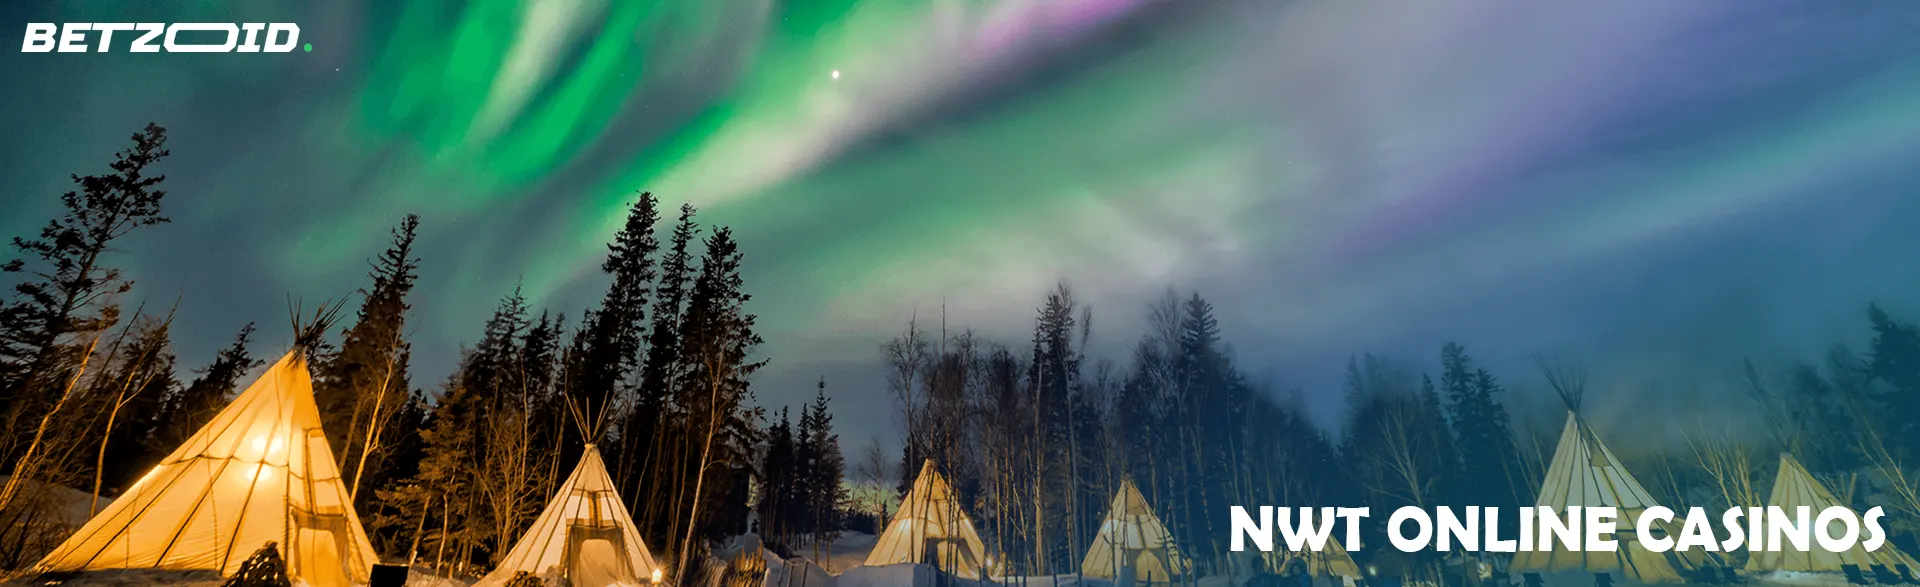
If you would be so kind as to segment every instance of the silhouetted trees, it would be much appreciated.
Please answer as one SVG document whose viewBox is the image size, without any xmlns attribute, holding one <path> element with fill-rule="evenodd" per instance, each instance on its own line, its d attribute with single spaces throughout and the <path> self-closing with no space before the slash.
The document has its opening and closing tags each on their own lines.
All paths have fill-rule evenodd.
<svg viewBox="0 0 1920 587">
<path fill-rule="evenodd" d="M 119 240 L 141 227 L 169 222 L 160 207 L 168 192 L 161 187 L 166 177 L 148 168 L 167 156 L 165 129 L 152 123 L 131 137 L 133 146 L 116 153 L 108 174 L 71 176 L 77 188 L 61 196 L 62 212 L 40 230 L 37 239 L 13 238 L 12 247 L 22 256 L 0 265 L 0 273 L 10 280 L 10 295 L 0 306 L 0 417 L 0 472 L 10 476 L 0 494 L 0 514 L 4 513 L 24 481 L 62 480 L 69 456 L 46 445 L 49 437 L 70 442 L 86 437 L 84 425 L 89 419 L 72 417 L 90 398 L 75 380 L 86 375 L 86 363 L 99 348 L 100 335 L 119 322 L 121 296 L 133 288 L 111 257 Z"/>
<path fill-rule="evenodd" d="M 312 365 L 315 396 L 324 427 L 356 504 L 371 506 L 375 491 L 360 491 L 362 485 L 378 486 L 385 480 L 407 477 L 410 461 L 392 459 L 393 449 L 419 428 L 419 423 L 405 418 L 412 393 L 409 383 L 410 346 L 406 339 L 407 316 L 411 306 L 408 297 L 416 283 L 420 261 L 413 249 L 421 219 L 408 214 L 391 233 L 391 245 L 373 260 L 370 287 L 362 290 L 363 298 L 355 320 L 346 330 L 337 350 L 320 353 Z"/>
</svg>

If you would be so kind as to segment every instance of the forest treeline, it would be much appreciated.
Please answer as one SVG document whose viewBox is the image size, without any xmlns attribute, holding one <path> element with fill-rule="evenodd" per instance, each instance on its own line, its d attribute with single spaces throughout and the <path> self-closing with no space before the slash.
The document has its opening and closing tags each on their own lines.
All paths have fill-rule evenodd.
<svg viewBox="0 0 1920 587">
<path fill-rule="evenodd" d="M 1092 313 L 1062 284 L 1037 308 L 1030 348 L 991 342 L 969 331 L 929 333 L 914 322 L 880 349 L 907 433 L 896 482 L 903 492 L 924 459 L 933 459 L 953 483 L 990 544 L 1018 574 L 1073 573 L 1101 525 L 1109 502 L 1123 480 L 1133 480 L 1202 574 L 1224 573 L 1237 564 L 1261 567 L 1278 561 L 1234 561 L 1226 550 L 1230 505 L 1364 506 L 1387 512 L 1402 507 L 1534 505 L 1564 421 L 1522 422 L 1508 411 L 1509 393 L 1501 377 L 1474 362 L 1462 345 L 1447 342 L 1427 366 L 1365 353 L 1346 363 L 1343 419 L 1327 424 L 1310 417 L 1301 391 L 1270 389 L 1236 365 L 1210 303 L 1199 295 L 1170 292 L 1146 309 L 1147 330 L 1124 365 L 1087 355 Z M 1863 353 L 1837 344 L 1821 361 L 1739 366 L 1747 405 L 1727 405 L 1731 414 L 1761 413 L 1761 424 L 1740 431 L 1699 427 L 1684 432 L 1685 450 L 1624 455 L 1628 467 L 1663 503 L 1702 507 L 1765 506 L 1780 452 L 1790 452 L 1843 501 L 1858 508 L 1888 507 L 1896 545 L 1912 551 L 1920 528 L 1920 353 L 1920 329 L 1870 305 L 1865 317 L 1872 334 Z M 1357 555 L 1384 575 L 1437 577 L 1447 553 L 1368 548 Z M 1588 375 L 1582 370 L 1540 359 L 1540 374 L 1567 397 L 1581 397 Z M 1387 545 L 1383 515 L 1359 529 L 1364 545 Z M 1674 418 L 1676 414 L 1650 411 L 1648 418 Z"/>
<path fill-rule="evenodd" d="M 764 363 L 740 272 L 742 253 L 728 227 L 701 226 L 691 205 L 663 223 L 657 198 L 641 193 L 610 244 L 602 268 L 610 283 L 598 304 L 575 318 L 533 309 L 519 291 L 504 292 L 497 309 L 474 324 L 478 342 L 462 349 L 456 370 L 428 386 L 410 380 L 409 322 L 421 260 L 414 247 L 423 220 L 411 214 L 400 220 L 386 249 L 373 252 L 368 278 L 342 328 L 308 351 L 317 406 L 354 504 L 382 557 L 463 572 L 483 571 L 510 547 L 577 463 L 587 442 L 597 443 L 652 553 L 680 569 L 710 541 L 748 530 L 749 491 L 761 477 L 768 439 L 789 450 L 767 514 L 795 532 L 825 532 L 837 525 L 840 496 L 839 453 L 823 381 L 795 431 L 786 421 L 770 426 L 748 383 Z M 150 125 L 99 175 L 74 175 L 75 189 L 61 197 L 62 211 L 33 237 L 12 240 L 18 258 L 3 266 L 9 290 L 0 309 L 0 450 L 0 569 L 21 568 L 65 537 L 40 532 L 65 504 L 59 486 L 89 492 L 94 512 L 212 418 L 262 364 L 285 350 L 258 345 L 254 323 L 237 324 L 233 342 L 204 367 L 181 369 L 171 347 L 174 300 L 154 301 L 122 273 L 130 233 L 167 222 L 165 177 L 155 172 L 167 154 L 165 129 Z"/>
<path fill-rule="evenodd" d="M 423 219 L 400 218 L 339 329 L 308 351 L 321 418 L 358 511 L 382 557 L 474 574 L 511 547 L 592 441 L 603 455 L 651 551 L 673 569 L 684 569 L 712 541 L 755 530 L 778 552 L 802 553 L 848 529 L 873 532 L 928 459 L 948 477 L 1006 572 L 1030 574 L 1074 572 L 1122 479 L 1134 481 L 1203 573 L 1225 572 L 1228 505 L 1509 506 L 1532 504 L 1559 429 L 1521 425 L 1503 377 L 1479 365 L 1460 344 L 1445 344 L 1429 364 L 1359 354 L 1346 364 L 1345 414 L 1338 423 L 1309 418 L 1303 396 L 1336 391 L 1271 389 L 1236 362 L 1211 304 L 1198 294 L 1168 294 L 1145 309 L 1146 332 L 1123 361 L 1089 356 L 1093 314 L 1064 284 L 1038 301 L 1031 340 L 1009 345 L 963 330 L 930 332 L 916 322 L 878 348 L 905 431 L 897 457 L 872 444 L 852 464 L 842 455 L 825 380 L 805 405 L 770 412 L 756 400 L 750 378 L 765 362 L 740 271 L 742 253 L 728 228 L 701 225 L 694 207 L 682 205 L 668 221 L 651 193 L 638 196 L 600 265 L 609 285 L 593 308 L 573 317 L 533 308 L 516 288 L 473 325 L 477 341 L 463 349 L 455 370 L 430 383 L 412 381 L 408 322 L 422 260 L 414 247 Z M 142 293 L 122 271 L 131 234 L 164 223 L 166 130 L 150 124 L 100 175 L 76 175 L 59 213 L 34 236 L 13 239 L 0 318 L 0 569 L 20 568 L 64 537 L 41 532 L 65 503 L 61 487 L 86 494 L 95 512 L 218 412 L 254 370 L 285 349 L 262 347 L 253 322 L 192 327 L 235 331 L 231 343 L 204 366 L 177 366 L 171 343 L 174 301 Z M 1891 508 L 1895 544 L 1913 547 L 1920 508 L 1920 328 L 1869 305 L 1864 351 L 1838 346 L 1815 362 L 1738 366 L 1764 435 L 1690 431 L 1686 451 L 1627 456 L 1628 466 L 1664 502 L 1711 507 L 1764 504 L 1777 453 L 1790 450 L 1846 503 Z M 1386 555 L 1368 548 L 1369 563 L 1432 570 L 1440 554 Z M 1583 386 L 1583 373 L 1543 364 L 1557 386 Z M 1365 527 L 1363 541 L 1384 545 L 1382 527 Z"/>
</svg>

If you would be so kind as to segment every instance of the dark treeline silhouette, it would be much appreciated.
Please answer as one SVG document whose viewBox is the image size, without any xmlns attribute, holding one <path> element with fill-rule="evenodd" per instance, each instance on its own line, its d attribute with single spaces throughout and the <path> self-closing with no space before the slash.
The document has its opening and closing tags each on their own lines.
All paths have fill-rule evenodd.
<svg viewBox="0 0 1920 587">
<path fill-rule="evenodd" d="M 837 538 L 845 523 L 848 495 L 843 483 L 845 464 L 833 426 L 825 380 L 820 380 L 815 400 L 802 408 L 798 423 L 793 422 L 787 409 L 782 409 L 779 420 L 770 425 L 761 462 L 762 488 L 756 509 L 759 533 L 769 547 L 784 555 L 809 554 L 818 561 L 821 551 Z"/>
<path fill-rule="evenodd" d="M 428 389 L 413 386 L 408 335 L 420 259 L 414 241 L 432 225 L 411 214 L 400 220 L 387 247 L 372 256 L 368 284 L 358 292 L 358 311 L 334 336 L 310 350 L 316 403 L 352 498 L 382 557 L 477 575 L 514 544 L 591 441 L 600 447 L 653 554 L 680 569 L 710 541 L 747 530 L 749 480 L 760 476 L 766 422 L 749 386 L 751 375 L 764 363 L 740 272 L 742 254 L 729 228 L 700 226 L 693 206 L 682 206 L 664 248 L 655 236 L 659 200 L 643 192 L 611 243 L 602 269 L 610 281 L 600 303 L 576 319 L 532 308 L 516 288 L 474 329 L 479 341 L 462 351 L 457 368 Z M 126 234 L 170 220 L 161 211 L 164 178 L 152 169 L 167 156 L 165 129 L 150 125 L 111 164 L 109 174 L 74 177 L 76 189 L 62 197 L 63 212 L 32 239 L 13 239 L 19 258 L 4 265 L 7 293 L 0 308 L 0 472 L 0 569 L 20 569 L 65 537 L 51 512 L 70 506 L 64 488 L 92 489 L 96 511 L 212 418 L 277 348 L 259 348 L 252 321 L 241 325 L 233 343 L 181 385 L 170 341 L 172 313 L 151 310 L 117 267 L 140 252 L 123 246 Z M 805 409 L 785 475 L 799 485 L 770 489 L 795 502 L 776 513 L 784 532 L 830 537 L 837 530 L 841 460 L 823 383 L 816 401 Z M 575 410 L 592 420 L 584 431 L 568 414 Z"/>
<path fill-rule="evenodd" d="M 1279 391 L 1250 380 L 1232 358 L 1210 304 L 1196 293 L 1183 298 L 1172 291 L 1146 309 L 1147 330 L 1125 367 L 1086 355 L 1092 315 L 1064 284 L 1045 297 L 1036 314 L 1030 351 L 989 342 L 969 331 L 930 333 L 911 320 L 906 331 L 881 346 L 891 388 L 906 425 L 897 489 L 904 493 L 923 459 L 932 458 L 950 479 L 993 549 L 1005 555 L 1011 574 L 1073 573 L 1102 520 L 1103 510 L 1122 480 L 1132 478 L 1202 573 L 1273 572 L 1277 559 L 1236 559 L 1226 551 L 1229 505 L 1366 506 L 1384 513 L 1403 506 L 1531 506 L 1555 447 L 1560 421 L 1519 424 L 1507 409 L 1508 393 L 1498 376 L 1476 364 L 1462 344 L 1445 343 L 1429 368 L 1372 354 L 1355 355 L 1346 365 L 1345 414 L 1332 428 L 1309 418 L 1301 390 Z M 1837 347 L 1823 366 L 1792 364 L 1768 371 L 1747 365 L 1750 395 L 1770 416 L 1768 437 L 1740 438 L 1693 433 L 1691 455 L 1629 459 L 1663 501 L 1681 505 L 1762 505 L 1774 473 L 1772 455 L 1795 451 L 1812 471 L 1859 508 L 1883 505 L 1894 511 L 1895 544 L 1912 546 L 1920 517 L 1920 479 L 1912 465 L 1920 450 L 1920 330 L 1874 307 L 1867 312 L 1874 336 L 1865 354 Z M 1447 553 L 1394 553 L 1370 560 L 1380 573 L 1437 578 Z M 1360 527 L 1363 562 L 1387 543 L 1383 513 Z M 1731 499 L 1722 495 L 1735 476 L 1748 491 Z"/>
</svg>

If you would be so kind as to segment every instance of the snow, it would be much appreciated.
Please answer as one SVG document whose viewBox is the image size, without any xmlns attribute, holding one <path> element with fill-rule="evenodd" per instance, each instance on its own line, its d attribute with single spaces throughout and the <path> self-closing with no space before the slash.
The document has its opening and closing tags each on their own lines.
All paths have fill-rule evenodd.
<svg viewBox="0 0 1920 587">
<path fill-rule="evenodd" d="M 475 581 L 436 576 L 432 570 L 424 567 L 414 567 L 409 572 L 405 586 L 410 587 L 466 587 Z"/>
<path fill-rule="evenodd" d="M 19 488 L 15 500 L 20 501 L 32 501 L 56 514 L 47 521 L 70 527 L 69 532 L 84 523 L 92 515 L 89 511 L 93 501 L 92 494 L 56 484 L 28 481 Z M 102 495 L 98 505 L 103 508 L 112 501 L 113 497 Z M 0 476 L 0 484 L 5 484 L 10 478 L 6 476 Z"/>
<path fill-rule="evenodd" d="M 31 562 L 51 551 L 83 525 L 90 516 L 89 508 L 93 499 L 90 493 L 74 490 L 61 485 L 28 481 L 20 486 L 10 507 L 10 513 L 28 512 L 26 524 L 0 528 L 0 538 L 9 541 L 23 539 L 21 559 Z M 111 500 L 104 495 L 100 501 L 102 507 Z M 4 484 L 9 478 L 0 475 L 0 484 Z M 8 524 L 20 524 L 9 520 Z"/>
<path fill-rule="evenodd" d="M 142 569 L 119 569 L 83 572 L 62 581 L 52 579 L 42 583 L 36 583 L 29 577 L 7 582 L 6 585 L 41 585 L 56 584 L 65 587 L 143 587 L 161 585 L 184 587 L 218 587 L 223 581 L 217 572 L 205 570 L 189 571 Z"/>
<path fill-rule="evenodd" d="M 829 572 L 834 574 L 843 573 L 857 567 L 863 566 L 867 557 L 877 543 L 878 536 L 864 533 L 844 533 L 838 538 L 820 551 L 820 557 L 814 562 Z M 814 550 L 810 544 L 795 548 L 796 558 L 804 558 L 814 560 Z"/>
</svg>

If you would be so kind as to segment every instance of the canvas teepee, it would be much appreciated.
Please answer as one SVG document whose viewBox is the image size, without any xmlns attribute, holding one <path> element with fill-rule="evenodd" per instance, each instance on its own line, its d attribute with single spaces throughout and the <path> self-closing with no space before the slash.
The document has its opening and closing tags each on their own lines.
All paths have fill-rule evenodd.
<svg viewBox="0 0 1920 587">
<path fill-rule="evenodd" d="M 1683 574 L 1698 566 L 1698 562 L 1669 553 L 1653 553 L 1635 541 L 1635 523 L 1644 511 L 1657 503 L 1575 413 L 1570 411 L 1536 503 L 1537 508 L 1548 508 L 1557 515 L 1566 516 L 1567 506 L 1616 507 L 1619 517 L 1617 527 L 1623 529 L 1611 537 L 1620 543 L 1615 552 L 1580 552 L 1571 550 L 1556 541 L 1552 550 L 1517 553 L 1508 568 L 1514 572 L 1529 571 L 1544 572 L 1577 571 L 1616 573 L 1626 580 L 1642 583 L 1683 583 Z M 1678 534 L 1669 525 L 1657 524 L 1656 528 L 1670 536 Z"/>
<path fill-rule="evenodd" d="M 35 566 L 37 572 L 135 568 L 236 571 L 248 556 L 270 541 L 281 546 L 290 579 L 315 587 L 341 587 L 366 582 L 377 558 L 356 515 L 321 426 L 303 348 L 297 348 L 279 360 L 203 427 Z"/>
<path fill-rule="evenodd" d="M 538 518 L 493 571 L 479 581 L 477 587 L 504 585 L 522 570 L 535 576 L 565 578 L 572 587 L 601 587 L 621 585 L 641 585 L 660 581 L 662 569 L 656 565 L 619 496 L 596 447 L 588 444 L 579 463 Z"/>
<path fill-rule="evenodd" d="M 1124 480 L 1112 503 L 1108 513 L 1082 563 L 1083 576 L 1110 579 L 1117 579 L 1122 568 L 1132 567 L 1135 580 L 1152 583 L 1168 583 L 1191 568 L 1191 564 L 1180 552 L 1169 532 L 1154 513 L 1131 480 Z"/>
<path fill-rule="evenodd" d="M 992 568 L 992 562 L 987 558 L 984 544 L 961 507 L 957 497 L 951 487 L 935 469 L 933 461 L 928 459 L 908 495 L 903 499 L 895 516 L 880 537 L 865 562 L 865 566 L 930 562 L 941 570 L 963 577 L 978 577 Z"/>
<path fill-rule="evenodd" d="M 1795 550 L 1791 544 L 1782 544 L 1782 550 L 1766 552 L 1753 551 L 1745 567 L 1750 572 L 1783 571 L 1840 571 L 1843 565 L 1856 565 L 1864 570 L 1875 564 L 1886 565 L 1890 568 L 1902 564 L 1920 568 L 1919 564 L 1889 543 L 1876 552 L 1869 552 L 1858 542 L 1852 549 L 1844 552 L 1830 552 L 1817 546 L 1809 550 Z M 1782 453 L 1779 468 L 1768 503 L 1769 507 L 1780 507 L 1791 513 L 1799 506 L 1807 506 L 1815 514 L 1829 507 L 1844 505 L 1815 478 L 1789 453 Z M 1820 527 L 1815 532 L 1824 531 Z"/>
<path fill-rule="evenodd" d="M 1317 552 L 1284 552 L 1276 551 L 1272 554 L 1281 554 L 1281 563 L 1274 568 L 1281 570 L 1286 569 L 1286 565 L 1296 560 L 1301 561 L 1307 574 L 1315 577 L 1351 579 L 1357 581 L 1363 577 L 1360 568 L 1344 547 L 1337 537 L 1329 536 L 1324 550 Z"/>
</svg>

